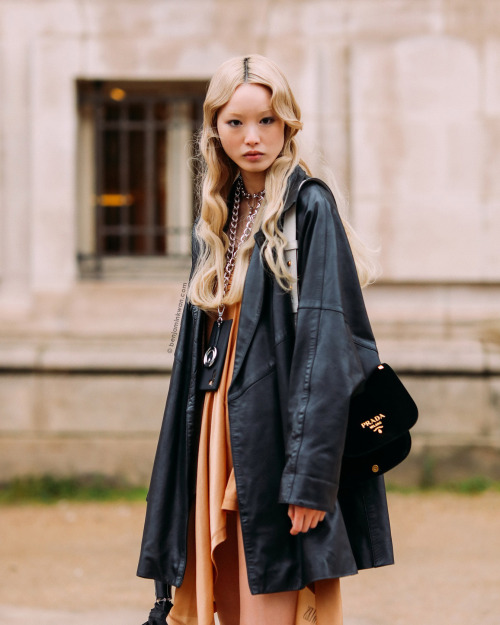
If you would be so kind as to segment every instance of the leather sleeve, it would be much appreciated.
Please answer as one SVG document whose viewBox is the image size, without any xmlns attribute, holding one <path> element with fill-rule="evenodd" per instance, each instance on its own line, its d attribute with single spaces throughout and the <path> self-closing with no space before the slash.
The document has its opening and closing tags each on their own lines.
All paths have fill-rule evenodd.
<svg viewBox="0 0 500 625">
<path fill-rule="evenodd" d="M 364 311 L 359 281 L 353 290 L 352 284 L 343 285 L 342 280 L 357 281 L 353 257 L 332 195 L 319 184 L 308 184 L 297 200 L 299 301 L 294 349 L 289 383 L 288 424 L 286 443 L 286 462 L 281 481 L 280 502 L 332 512 L 336 502 L 351 393 L 364 379 L 363 370 L 345 313 L 344 292 L 361 299 L 360 306 Z"/>
</svg>

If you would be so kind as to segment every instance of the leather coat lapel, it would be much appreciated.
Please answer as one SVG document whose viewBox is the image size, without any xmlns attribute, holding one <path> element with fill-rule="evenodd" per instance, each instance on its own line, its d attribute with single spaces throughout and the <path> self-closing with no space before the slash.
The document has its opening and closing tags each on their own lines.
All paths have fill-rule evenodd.
<svg viewBox="0 0 500 625">
<path fill-rule="evenodd" d="M 296 203 L 297 198 L 299 190 L 301 184 L 307 177 L 307 175 L 301 167 L 297 166 L 291 176 L 290 176 L 284 202 L 284 206 L 279 222 L 281 226 L 282 223 L 283 215 L 292 205 Z"/>
<path fill-rule="evenodd" d="M 239 324 L 234 364 L 232 382 L 236 379 L 240 370 L 250 344 L 254 335 L 261 314 L 264 291 L 264 284 L 265 280 L 264 269 L 260 257 L 260 246 L 257 240 L 257 233 L 255 237 L 257 244 L 252 254 L 246 277 L 242 301 Z"/>
<path fill-rule="evenodd" d="M 236 379 L 244 361 L 247 351 L 256 330 L 261 313 L 264 293 L 265 272 L 260 255 L 260 250 L 265 240 L 265 235 L 260 229 L 254 236 L 256 247 L 253 252 L 247 272 L 241 308 L 238 334 L 233 372 L 232 382 Z M 306 177 L 305 172 L 298 165 L 290 178 L 282 214 L 286 212 L 296 201 L 300 184 Z M 282 215 L 280 220 L 280 227 L 282 222 Z"/>
</svg>

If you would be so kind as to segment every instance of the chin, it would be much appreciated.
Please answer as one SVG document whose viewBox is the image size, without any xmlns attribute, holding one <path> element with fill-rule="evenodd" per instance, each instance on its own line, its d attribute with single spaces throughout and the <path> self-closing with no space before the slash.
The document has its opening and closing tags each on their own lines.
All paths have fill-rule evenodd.
<svg viewBox="0 0 500 625">
<path fill-rule="evenodd" d="M 272 164 L 273 163 L 256 163 L 254 164 L 245 162 L 239 165 L 239 167 L 242 172 L 255 173 L 263 173 L 267 171 Z"/>
</svg>

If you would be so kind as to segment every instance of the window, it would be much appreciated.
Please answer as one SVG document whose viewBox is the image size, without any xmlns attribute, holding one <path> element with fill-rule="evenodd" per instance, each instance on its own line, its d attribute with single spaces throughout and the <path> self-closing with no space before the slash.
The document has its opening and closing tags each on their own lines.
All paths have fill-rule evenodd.
<svg viewBox="0 0 500 625">
<path fill-rule="evenodd" d="M 82 275 L 140 270 L 142 260 L 160 259 L 165 263 L 165 259 L 184 259 L 190 255 L 190 236 L 195 205 L 194 182 L 196 163 L 194 159 L 194 134 L 201 125 L 205 83 L 166 82 L 159 83 L 139 82 L 78 81 L 79 123 L 79 254 Z"/>
</svg>

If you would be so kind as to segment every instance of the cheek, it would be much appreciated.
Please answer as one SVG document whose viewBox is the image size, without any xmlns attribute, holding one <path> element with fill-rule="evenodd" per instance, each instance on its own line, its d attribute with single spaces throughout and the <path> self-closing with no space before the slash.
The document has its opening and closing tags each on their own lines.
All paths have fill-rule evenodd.
<svg viewBox="0 0 500 625">
<path fill-rule="evenodd" d="M 227 150 L 231 148 L 230 141 L 230 137 L 225 128 L 222 124 L 221 127 L 217 126 L 218 133 L 221 144 L 224 151 L 227 152 Z"/>
<path fill-rule="evenodd" d="M 217 130 L 217 134 L 221 142 L 224 140 L 224 128 L 222 124 L 217 123 L 216 130 Z"/>
<path fill-rule="evenodd" d="M 278 153 L 281 152 L 282 149 L 284 145 L 285 140 L 284 131 L 284 127 L 280 127 L 282 128 L 275 128 L 274 142 L 276 149 Z"/>
</svg>

